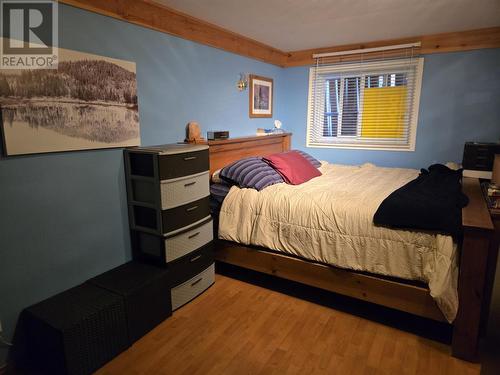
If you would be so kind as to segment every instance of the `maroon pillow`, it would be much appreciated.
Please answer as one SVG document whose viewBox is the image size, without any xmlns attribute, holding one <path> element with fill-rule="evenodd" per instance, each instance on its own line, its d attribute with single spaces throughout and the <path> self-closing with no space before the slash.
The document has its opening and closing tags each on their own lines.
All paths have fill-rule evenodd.
<svg viewBox="0 0 500 375">
<path fill-rule="evenodd" d="M 290 151 L 288 152 L 275 154 L 265 157 L 264 160 L 281 174 L 286 182 L 293 185 L 297 185 L 308 181 L 313 178 L 321 175 L 321 172 L 316 168 L 305 158 L 297 151 Z"/>
</svg>

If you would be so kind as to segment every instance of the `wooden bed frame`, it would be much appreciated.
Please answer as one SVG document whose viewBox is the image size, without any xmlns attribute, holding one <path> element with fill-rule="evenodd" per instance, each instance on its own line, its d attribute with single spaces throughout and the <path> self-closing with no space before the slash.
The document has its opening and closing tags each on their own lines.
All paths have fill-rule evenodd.
<svg viewBox="0 0 500 375">
<path fill-rule="evenodd" d="M 219 240 L 216 247 L 216 257 L 218 261 L 273 275 L 323 289 L 439 321 L 446 321 L 424 284 L 418 285 L 401 280 L 348 270 L 304 260 L 274 252 L 270 250 Z M 487 285 L 486 275 L 489 262 L 496 258 L 496 252 L 489 250 L 489 243 L 494 228 L 477 179 L 463 178 L 463 190 L 471 202 L 462 211 L 463 219 L 464 235 L 460 250 L 459 295 L 459 312 L 453 324 L 452 355 L 465 360 L 474 361 L 478 360 L 478 348 L 481 326 L 481 319 L 487 318 L 487 308 L 490 296 L 486 295 L 485 290 L 492 290 Z M 234 161 L 245 157 L 266 155 L 289 150 L 291 143 L 291 133 L 286 133 L 259 137 L 246 137 L 215 141 L 209 141 L 210 167 L 211 173 Z"/>
</svg>

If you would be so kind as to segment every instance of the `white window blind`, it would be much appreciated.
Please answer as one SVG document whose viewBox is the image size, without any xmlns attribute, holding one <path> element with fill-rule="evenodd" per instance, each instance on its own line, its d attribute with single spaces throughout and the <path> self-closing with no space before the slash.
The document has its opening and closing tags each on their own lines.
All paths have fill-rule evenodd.
<svg viewBox="0 0 500 375">
<path fill-rule="evenodd" d="M 315 66 L 310 68 L 307 137 L 307 147 L 331 147 L 414 151 L 415 144 L 419 99 L 423 67 L 423 58 L 414 55 L 413 50 L 404 52 L 403 57 L 368 61 L 363 61 L 363 56 L 355 58 L 349 57 L 350 62 L 332 63 L 332 57 L 318 57 Z"/>
</svg>

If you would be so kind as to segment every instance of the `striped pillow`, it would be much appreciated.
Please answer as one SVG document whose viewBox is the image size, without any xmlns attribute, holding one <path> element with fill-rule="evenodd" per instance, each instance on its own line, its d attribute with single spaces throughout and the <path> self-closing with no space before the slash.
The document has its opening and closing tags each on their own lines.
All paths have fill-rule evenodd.
<svg viewBox="0 0 500 375">
<path fill-rule="evenodd" d="M 211 198 L 212 198 L 216 201 L 221 204 L 229 192 L 231 186 L 225 183 L 226 182 L 222 182 L 220 183 L 216 183 L 210 184 L 210 190 Z"/>
<path fill-rule="evenodd" d="M 303 151 L 299 150 L 293 150 L 300 154 L 311 163 L 314 167 L 318 168 L 321 167 L 321 162 L 316 159 L 307 153 Z"/>
<path fill-rule="evenodd" d="M 271 185 L 285 182 L 279 173 L 260 158 L 258 157 L 249 157 L 235 162 L 223 168 L 220 173 L 220 177 L 227 182 L 238 185 L 241 188 L 253 188 L 259 191 Z"/>
<path fill-rule="evenodd" d="M 229 192 L 231 186 L 224 182 L 216 183 L 210 184 L 210 211 L 212 215 L 218 215 L 220 211 L 223 202 L 225 198 Z"/>
</svg>

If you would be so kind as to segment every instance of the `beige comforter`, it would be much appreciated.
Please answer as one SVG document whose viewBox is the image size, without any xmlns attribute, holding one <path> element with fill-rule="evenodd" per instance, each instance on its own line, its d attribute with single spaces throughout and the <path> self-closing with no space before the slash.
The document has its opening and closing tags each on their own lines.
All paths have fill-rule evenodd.
<svg viewBox="0 0 500 375">
<path fill-rule="evenodd" d="M 431 294 L 447 319 L 452 322 L 456 315 L 458 307 L 457 284 L 458 275 L 456 246 L 451 237 L 427 232 L 404 230 L 395 230 L 373 226 L 373 216 L 381 202 L 392 192 L 418 176 L 418 171 L 411 169 L 382 168 L 369 164 L 358 166 L 349 166 L 323 163 L 321 171 L 323 175 L 298 186 L 279 184 L 271 186 L 260 192 L 250 189 L 231 188 L 221 208 L 219 230 L 219 238 L 259 246 L 348 269 L 359 270 L 406 279 L 423 281 L 428 283 Z"/>
</svg>

